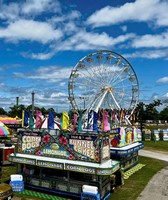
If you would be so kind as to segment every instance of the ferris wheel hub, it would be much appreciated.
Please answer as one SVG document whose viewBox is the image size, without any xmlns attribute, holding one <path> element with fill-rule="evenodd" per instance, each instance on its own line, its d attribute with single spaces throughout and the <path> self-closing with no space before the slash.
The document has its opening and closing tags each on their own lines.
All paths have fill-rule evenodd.
<svg viewBox="0 0 168 200">
<path fill-rule="evenodd" d="M 104 91 L 109 92 L 114 90 L 115 89 L 111 87 L 107 87 L 100 90 L 103 92 L 106 92 Z"/>
<path fill-rule="evenodd" d="M 106 88 L 105 89 L 105 90 L 110 91 L 114 90 L 114 88 L 110 87 Z"/>
</svg>

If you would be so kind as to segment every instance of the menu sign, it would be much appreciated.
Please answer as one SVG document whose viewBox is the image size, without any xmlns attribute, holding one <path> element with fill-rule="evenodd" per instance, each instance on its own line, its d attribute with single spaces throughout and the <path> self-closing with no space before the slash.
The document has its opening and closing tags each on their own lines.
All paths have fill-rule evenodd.
<svg viewBox="0 0 168 200">
<path fill-rule="evenodd" d="M 48 157 L 62 158 L 72 160 L 79 160 L 100 163 L 104 160 L 110 159 L 109 139 L 107 135 L 105 137 L 103 134 L 83 133 L 76 134 L 70 133 L 58 132 L 55 130 L 49 131 L 51 130 L 27 129 L 18 129 L 18 148 L 17 152 L 20 153 L 29 154 Z"/>
</svg>

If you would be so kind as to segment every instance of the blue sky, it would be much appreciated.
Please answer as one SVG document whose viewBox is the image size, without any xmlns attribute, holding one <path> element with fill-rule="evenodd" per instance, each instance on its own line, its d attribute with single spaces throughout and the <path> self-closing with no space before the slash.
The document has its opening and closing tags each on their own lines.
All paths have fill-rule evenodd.
<svg viewBox="0 0 168 200">
<path fill-rule="evenodd" d="M 138 78 L 140 95 L 138 100 L 148 103 L 158 99 L 163 100 L 168 99 L 168 11 L 168 0 L 131 0 L 127 1 L 123 0 L 63 0 L 59 1 L 55 0 L 0 0 L 0 45 L 1 49 L 0 54 L 0 106 L 7 110 L 12 106 L 16 104 L 16 97 L 19 96 L 19 104 L 23 104 L 26 106 L 31 104 L 31 92 L 35 91 L 35 106 L 48 108 L 52 107 L 59 112 L 69 108 L 68 95 L 68 81 L 71 71 L 81 58 L 96 51 L 103 50 L 110 50 L 116 52 L 121 55 L 129 61 L 134 69 Z"/>
</svg>

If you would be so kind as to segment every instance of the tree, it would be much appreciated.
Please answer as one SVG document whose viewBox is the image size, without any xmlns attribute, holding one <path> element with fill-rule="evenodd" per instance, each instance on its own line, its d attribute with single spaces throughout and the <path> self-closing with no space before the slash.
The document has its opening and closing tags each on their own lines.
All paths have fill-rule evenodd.
<svg viewBox="0 0 168 200">
<path fill-rule="evenodd" d="M 1 106 L 0 109 L 0 115 L 7 115 L 7 113 Z"/>
<path fill-rule="evenodd" d="M 162 104 L 160 100 L 154 100 L 154 102 L 147 105 L 145 105 L 146 109 L 146 120 L 158 120 L 159 118 L 159 113 L 157 109 L 155 108 L 161 105 Z"/>
<path fill-rule="evenodd" d="M 142 133 L 142 129 L 146 127 L 143 126 L 145 126 L 144 122 L 145 124 L 145 114 L 146 116 L 145 108 L 145 104 L 143 102 L 139 102 L 139 105 L 138 103 L 136 108 L 135 111 L 137 115 L 137 121 L 139 122 L 141 131 Z"/>
<path fill-rule="evenodd" d="M 21 104 L 22 105 L 17 106 L 17 105 L 12 106 L 14 107 L 10 107 L 10 109 L 8 113 L 8 116 L 13 117 L 19 116 L 17 117 L 22 118 L 22 111 L 25 110 L 25 106 Z"/>
<path fill-rule="evenodd" d="M 168 106 L 162 110 L 159 115 L 160 120 L 167 120 L 168 122 Z"/>
</svg>

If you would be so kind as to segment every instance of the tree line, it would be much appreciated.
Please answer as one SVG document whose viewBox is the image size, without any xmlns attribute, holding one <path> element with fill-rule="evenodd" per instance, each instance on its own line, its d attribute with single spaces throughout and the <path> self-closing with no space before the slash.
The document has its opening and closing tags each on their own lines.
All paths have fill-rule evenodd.
<svg viewBox="0 0 168 200">
<path fill-rule="evenodd" d="M 137 105 L 134 113 L 136 116 L 135 120 L 138 122 L 144 122 L 147 120 L 157 121 L 160 120 L 168 121 L 168 106 L 163 108 L 160 112 L 158 109 L 158 107 L 162 104 L 160 100 L 154 100 L 152 103 L 146 104 L 142 102 L 139 102 Z M 22 118 L 22 112 L 23 110 L 32 111 L 32 105 L 27 106 L 27 107 L 21 104 L 22 105 L 14 105 L 14 106 L 9 108 L 9 111 L 5 111 L 1 106 L 0 109 L 0 115 L 6 115 L 10 117 L 15 117 Z M 40 111 L 45 115 L 49 113 L 49 111 L 51 111 L 58 115 L 60 115 L 60 113 L 56 113 L 56 112 L 53 108 L 45 109 L 44 107 L 40 108 L 38 107 L 34 107 L 34 110 L 38 110 Z"/>
</svg>

